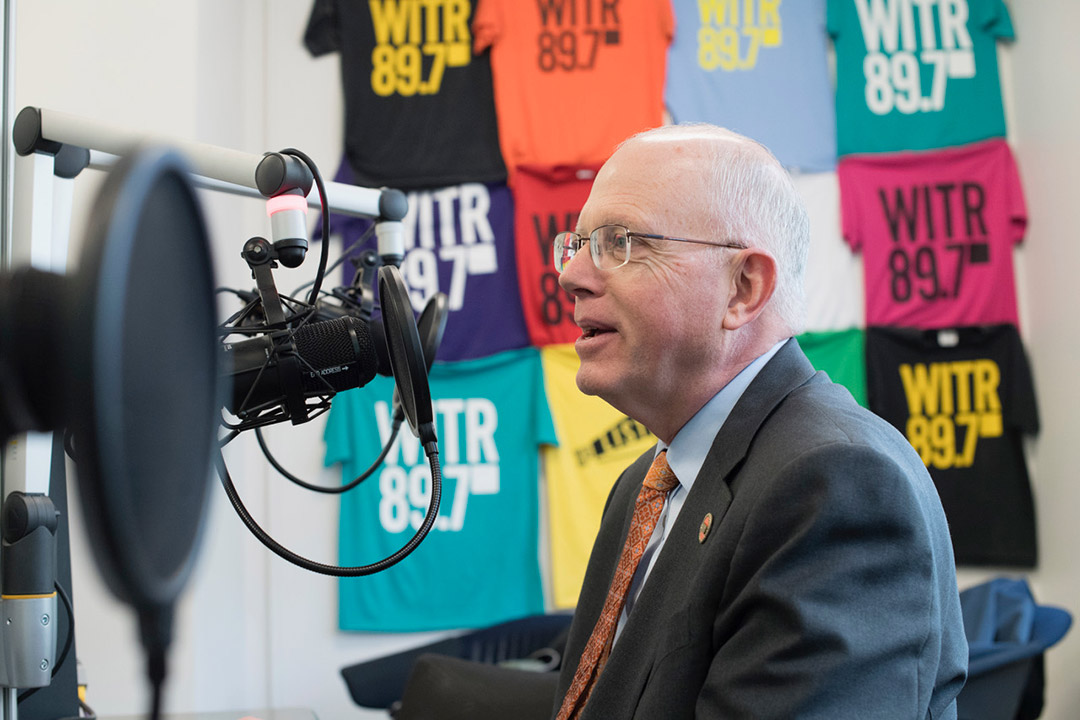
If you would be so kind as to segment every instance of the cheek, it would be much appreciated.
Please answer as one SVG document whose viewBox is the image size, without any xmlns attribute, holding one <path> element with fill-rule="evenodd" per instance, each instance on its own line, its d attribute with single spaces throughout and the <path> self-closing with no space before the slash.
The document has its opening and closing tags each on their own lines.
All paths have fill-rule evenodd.
<svg viewBox="0 0 1080 720">
<path fill-rule="evenodd" d="M 633 324 L 633 331 L 627 338 L 631 355 L 635 361 L 643 366 L 652 365 L 659 359 L 669 355 L 691 338 L 687 337 L 694 331 L 694 324 L 682 309 L 670 301 L 671 297 L 654 296 L 650 302 L 644 303 L 636 320 Z"/>
<path fill-rule="evenodd" d="M 638 266 L 637 278 L 624 289 L 633 297 L 634 312 L 632 347 L 637 350 L 670 351 L 673 343 L 701 346 L 701 340 L 716 336 L 722 326 L 725 303 L 715 275 L 706 273 L 707 268 L 688 259 L 668 257 L 651 257 Z"/>
<path fill-rule="evenodd" d="M 725 305 L 716 294 L 715 288 L 700 288 L 696 290 L 687 289 L 680 295 L 678 306 L 674 308 L 675 312 L 671 319 L 672 334 L 679 337 L 669 338 L 670 342 L 680 342 L 686 345 L 698 348 L 708 347 L 709 343 L 719 336 L 722 329 Z"/>
</svg>

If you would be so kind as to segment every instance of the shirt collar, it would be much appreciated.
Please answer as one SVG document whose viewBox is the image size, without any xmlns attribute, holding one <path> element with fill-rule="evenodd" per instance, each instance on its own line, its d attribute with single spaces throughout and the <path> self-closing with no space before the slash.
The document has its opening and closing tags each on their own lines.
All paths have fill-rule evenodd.
<svg viewBox="0 0 1080 720">
<path fill-rule="evenodd" d="M 788 339 L 779 342 L 748 365 L 718 392 L 680 429 L 669 446 L 662 441 L 658 442 L 656 453 L 668 449 L 667 462 L 685 490 L 689 492 L 710 450 L 715 437 L 746 389 L 764 366 Z"/>
</svg>

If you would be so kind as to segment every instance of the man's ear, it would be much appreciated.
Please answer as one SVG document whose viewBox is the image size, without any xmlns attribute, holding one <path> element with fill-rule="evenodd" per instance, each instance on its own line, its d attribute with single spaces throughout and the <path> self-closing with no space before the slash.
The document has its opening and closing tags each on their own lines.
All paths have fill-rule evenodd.
<svg viewBox="0 0 1080 720">
<path fill-rule="evenodd" d="M 749 323 L 757 317 L 766 306 L 774 291 L 777 277 L 776 261 L 770 253 L 758 248 L 749 248 L 739 252 L 738 257 L 732 260 L 732 283 L 727 312 L 724 317 L 723 328 L 730 330 L 737 329 Z"/>
</svg>

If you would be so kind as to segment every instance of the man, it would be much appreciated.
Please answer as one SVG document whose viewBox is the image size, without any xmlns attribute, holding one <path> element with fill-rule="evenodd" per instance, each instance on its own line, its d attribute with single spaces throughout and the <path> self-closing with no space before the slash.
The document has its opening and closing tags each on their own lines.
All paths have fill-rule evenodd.
<svg viewBox="0 0 1080 720">
<path fill-rule="evenodd" d="M 789 177 L 764 146 L 712 125 L 662 127 L 634 137 L 620 146 L 598 174 L 574 233 L 562 233 L 554 242 L 561 286 L 575 297 L 575 320 L 583 332 L 575 345 L 581 361 L 576 383 L 647 426 L 661 442 L 622 474 L 609 496 L 568 639 L 554 717 L 614 720 L 622 718 L 956 718 L 955 697 L 965 681 L 967 654 L 947 524 L 933 485 L 919 457 L 897 431 L 855 403 L 848 392 L 812 368 L 793 338 L 803 323 L 802 274 L 810 238 L 806 212 Z"/>
</svg>

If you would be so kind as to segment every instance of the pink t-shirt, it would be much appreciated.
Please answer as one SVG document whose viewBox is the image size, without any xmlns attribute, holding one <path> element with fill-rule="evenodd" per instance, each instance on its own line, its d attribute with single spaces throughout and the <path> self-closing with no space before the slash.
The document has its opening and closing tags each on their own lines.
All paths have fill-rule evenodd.
<svg viewBox="0 0 1080 720">
<path fill-rule="evenodd" d="M 863 253 L 867 325 L 895 325 L 929 329 L 955 326 L 1006 323 L 1018 324 L 1012 248 L 1022 240 L 1028 216 L 1016 164 L 1006 141 L 995 139 L 940 151 L 847 156 L 838 163 L 843 235 L 853 251 Z"/>
</svg>

